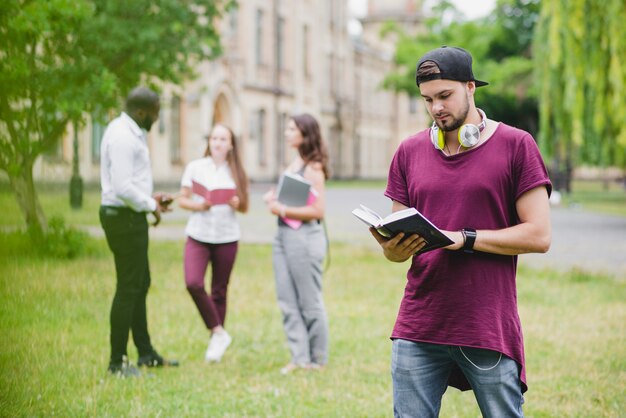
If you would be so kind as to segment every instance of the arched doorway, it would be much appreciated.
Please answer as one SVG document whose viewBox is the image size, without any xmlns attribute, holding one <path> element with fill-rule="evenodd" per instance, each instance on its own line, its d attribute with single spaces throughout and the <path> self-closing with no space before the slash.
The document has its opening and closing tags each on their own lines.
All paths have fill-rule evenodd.
<svg viewBox="0 0 626 418">
<path fill-rule="evenodd" d="M 223 124 L 227 126 L 232 127 L 232 116 L 230 107 L 226 96 L 221 92 L 215 101 L 213 112 L 213 118 L 212 125 L 219 124 Z"/>
</svg>

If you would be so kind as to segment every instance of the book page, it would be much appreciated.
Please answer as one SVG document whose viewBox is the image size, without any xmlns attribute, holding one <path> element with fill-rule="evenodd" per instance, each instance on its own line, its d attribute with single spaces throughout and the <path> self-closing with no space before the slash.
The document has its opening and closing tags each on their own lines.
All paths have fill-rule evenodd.
<svg viewBox="0 0 626 418">
<path fill-rule="evenodd" d="M 373 216 L 378 219 L 378 222 L 376 223 L 380 223 L 384 220 L 383 219 L 378 213 L 362 204 L 360 204 L 360 208 L 362 209 Z"/>
<path fill-rule="evenodd" d="M 367 224 L 375 227 L 379 227 L 381 219 L 378 215 L 371 211 L 372 210 L 367 211 L 362 208 L 357 208 L 352 211 L 352 214 Z"/>
<path fill-rule="evenodd" d="M 383 219 L 383 224 L 389 223 L 397 220 L 409 217 L 419 212 L 414 208 L 408 208 L 398 211 L 394 212 L 387 216 Z"/>
</svg>

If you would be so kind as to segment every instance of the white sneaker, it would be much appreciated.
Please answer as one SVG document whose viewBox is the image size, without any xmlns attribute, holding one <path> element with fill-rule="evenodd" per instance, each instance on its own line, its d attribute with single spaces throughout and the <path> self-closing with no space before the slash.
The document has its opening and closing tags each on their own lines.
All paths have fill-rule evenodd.
<svg viewBox="0 0 626 418">
<path fill-rule="evenodd" d="M 205 355 L 205 360 L 209 362 L 220 362 L 221 358 L 232 341 L 231 336 L 225 331 L 219 333 L 214 333 L 211 338 Z"/>
</svg>

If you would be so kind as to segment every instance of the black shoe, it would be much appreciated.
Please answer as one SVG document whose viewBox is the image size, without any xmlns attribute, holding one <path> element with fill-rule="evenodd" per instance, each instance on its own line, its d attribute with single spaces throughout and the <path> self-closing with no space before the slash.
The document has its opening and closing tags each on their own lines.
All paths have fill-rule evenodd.
<svg viewBox="0 0 626 418">
<path fill-rule="evenodd" d="M 121 378 L 126 378 L 141 377 L 141 372 L 137 368 L 130 364 L 126 361 L 119 363 L 113 363 L 109 364 L 108 369 L 107 368 L 108 373 L 116 377 Z"/>
<path fill-rule="evenodd" d="M 175 367 L 179 366 L 179 362 L 176 360 L 169 360 L 165 359 L 161 356 L 154 350 L 151 354 L 140 356 L 136 364 L 140 367 L 144 366 L 149 367 Z"/>
</svg>

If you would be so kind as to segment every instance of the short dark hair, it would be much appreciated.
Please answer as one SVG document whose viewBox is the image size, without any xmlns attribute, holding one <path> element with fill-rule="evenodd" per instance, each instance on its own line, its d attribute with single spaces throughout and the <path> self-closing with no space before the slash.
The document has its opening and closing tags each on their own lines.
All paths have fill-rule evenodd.
<svg viewBox="0 0 626 418">
<path fill-rule="evenodd" d="M 417 70 L 416 75 L 417 79 L 421 79 L 427 76 L 428 76 L 441 73 L 441 72 L 437 64 L 433 61 L 426 61 L 421 64 Z"/>
<path fill-rule="evenodd" d="M 127 96 L 125 105 L 127 112 L 133 112 L 137 110 L 148 110 L 152 108 L 159 103 L 159 95 L 151 89 L 144 87 L 136 87 Z"/>
</svg>

